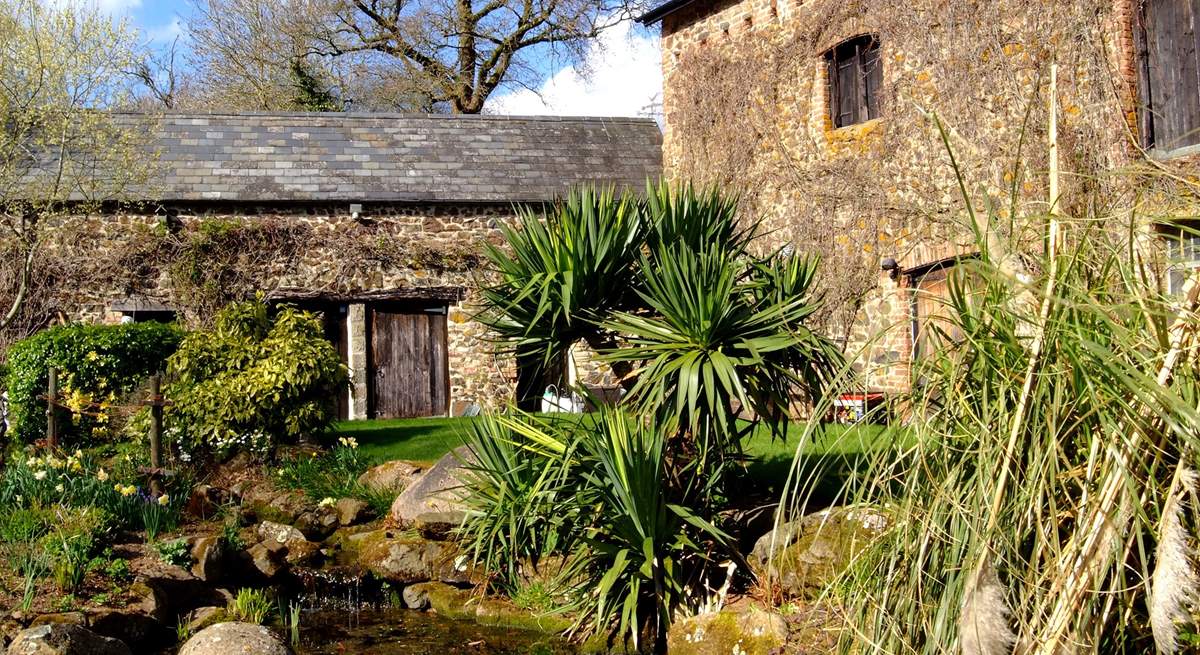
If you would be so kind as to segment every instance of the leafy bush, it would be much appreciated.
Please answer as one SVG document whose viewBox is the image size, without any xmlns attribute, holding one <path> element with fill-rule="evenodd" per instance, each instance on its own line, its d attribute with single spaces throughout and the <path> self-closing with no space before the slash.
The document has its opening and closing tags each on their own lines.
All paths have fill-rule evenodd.
<svg viewBox="0 0 1200 655">
<path fill-rule="evenodd" d="M 70 324 L 49 328 L 17 342 L 8 351 L 8 372 L 6 378 L 13 439 L 26 443 L 45 437 L 45 401 L 43 397 L 47 390 L 49 367 L 60 370 L 59 388 L 73 411 L 73 421 L 64 432 L 64 437 L 82 442 L 107 434 L 112 404 L 138 387 L 149 376 L 165 369 L 167 360 L 180 344 L 182 333 L 177 327 L 155 323 L 115 325 Z"/>
<path fill-rule="evenodd" d="M 520 581 L 520 570 L 553 552 L 575 554 L 559 581 L 570 580 L 569 605 L 582 610 L 578 620 L 596 630 L 629 637 L 635 645 L 644 634 L 656 639 L 655 648 L 662 653 L 670 620 L 715 568 L 714 556 L 727 552 L 730 538 L 703 517 L 666 496 L 666 442 L 663 430 L 619 410 L 602 410 L 595 425 L 569 421 L 547 421 L 533 416 L 495 417 L 484 422 L 469 443 L 478 461 L 465 483 L 470 511 L 461 533 L 470 552 L 492 572 L 497 572 L 510 594 L 529 587 Z"/>
<path fill-rule="evenodd" d="M 286 306 L 273 316 L 262 300 L 230 304 L 217 315 L 213 329 L 189 333 L 168 364 L 175 379 L 168 393 L 174 402 L 168 409 L 185 447 L 197 447 L 220 454 L 236 450 L 247 450 L 270 445 L 275 439 L 289 439 L 326 429 L 335 418 L 334 397 L 345 389 L 349 376 L 333 345 L 324 338 L 321 324 L 315 315 Z"/>
</svg>

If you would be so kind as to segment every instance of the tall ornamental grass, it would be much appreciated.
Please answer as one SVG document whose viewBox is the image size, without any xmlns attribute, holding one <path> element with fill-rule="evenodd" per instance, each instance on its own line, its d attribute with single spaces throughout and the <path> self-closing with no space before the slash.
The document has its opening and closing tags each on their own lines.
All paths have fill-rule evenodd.
<svg viewBox="0 0 1200 655">
<path fill-rule="evenodd" d="M 914 390 L 903 404 L 907 420 L 890 428 L 903 449 L 876 452 L 867 473 L 847 490 L 847 502 L 876 505 L 888 516 L 888 528 L 828 593 L 845 615 L 840 648 L 851 653 L 1115 653 L 1178 652 L 1180 639 L 1196 632 L 1193 619 L 1198 598 L 1194 556 L 1197 450 L 1200 422 L 1196 350 L 1199 288 L 1195 276 L 1174 296 L 1164 291 L 1154 235 L 1148 234 L 1146 217 L 1043 215 L 1010 221 L 998 210 L 977 213 L 968 201 L 966 210 L 976 234 L 979 256 L 957 265 L 942 316 L 933 329 L 936 348 L 914 370 Z"/>
</svg>

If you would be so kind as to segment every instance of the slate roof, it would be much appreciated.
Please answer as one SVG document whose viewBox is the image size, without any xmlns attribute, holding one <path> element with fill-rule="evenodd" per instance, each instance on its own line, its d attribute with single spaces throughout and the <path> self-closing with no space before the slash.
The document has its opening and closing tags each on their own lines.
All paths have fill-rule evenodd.
<svg viewBox="0 0 1200 655">
<path fill-rule="evenodd" d="M 693 3 L 696 0 L 667 0 L 646 12 L 641 16 L 637 18 L 639 23 L 649 26 L 661 21 L 664 17 Z"/>
<path fill-rule="evenodd" d="M 158 116 L 123 114 L 121 120 L 146 121 L 153 133 L 149 146 L 157 152 L 161 171 L 146 194 L 157 200 L 282 201 L 507 202 L 550 200 L 582 182 L 638 188 L 661 173 L 661 132 L 653 119 L 479 116 L 362 113 L 174 113 Z"/>
</svg>

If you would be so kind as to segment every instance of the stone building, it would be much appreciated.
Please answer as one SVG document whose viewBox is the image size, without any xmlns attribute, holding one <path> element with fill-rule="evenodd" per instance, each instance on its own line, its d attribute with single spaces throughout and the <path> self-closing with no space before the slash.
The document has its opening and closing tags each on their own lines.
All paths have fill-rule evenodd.
<svg viewBox="0 0 1200 655">
<path fill-rule="evenodd" d="M 947 291 L 947 273 L 978 251 L 965 220 L 965 203 L 950 153 L 975 208 L 994 206 L 993 228 L 1011 218 L 1045 215 L 1052 209 L 1067 216 L 1106 216 L 1117 222 L 1136 214 L 1148 226 L 1174 225 L 1200 217 L 1200 62 L 1200 4 L 1194 0 L 999 0 L 913 0 L 901 3 L 884 0 L 668 0 L 641 18 L 646 25 L 661 25 L 664 84 L 664 175 L 718 184 L 742 193 L 744 208 L 766 221 L 769 245 L 823 254 L 827 293 L 834 311 L 827 327 L 857 355 L 863 387 L 871 391 L 903 390 L 909 385 L 911 360 L 919 355 L 927 325 Z M 1196 265 L 1196 239 L 1161 227 L 1176 238 L 1174 269 Z M 1060 195 L 1050 202 L 1050 145 L 1053 105 Z M 1007 237 L 1039 247 L 1040 234 L 1017 222 Z M 1016 216 L 1008 214 L 1009 199 L 1015 197 Z"/>
<path fill-rule="evenodd" d="M 90 272 L 65 275 L 56 286 L 78 288 L 80 294 L 60 302 L 56 310 L 67 318 L 110 321 L 158 320 L 191 314 L 206 297 L 245 297 L 261 290 L 271 301 L 289 302 L 323 314 L 327 332 L 352 372 L 352 393 L 340 402 L 344 418 L 431 416 L 457 412 L 469 403 L 492 404 L 512 398 L 516 369 L 472 318 L 475 290 L 484 278 L 484 245 L 498 242 L 498 224 L 513 217 L 517 204 L 541 207 L 581 184 L 638 188 L 660 175 L 661 135 L 655 121 L 639 119 L 303 113 L 125 115 L 122 120 L 150 126 L 149 150 L 157 159 L 149 184 L 99 213 L 64 220 L 50 235 L 45 257 L 65 262 L 91 262 Z"/>
</svg>

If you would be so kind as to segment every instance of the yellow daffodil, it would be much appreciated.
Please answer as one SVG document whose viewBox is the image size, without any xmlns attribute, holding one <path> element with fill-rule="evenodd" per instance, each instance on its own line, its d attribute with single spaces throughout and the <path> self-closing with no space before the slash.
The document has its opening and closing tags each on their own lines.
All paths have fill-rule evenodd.
<svg viewBox="0 0 1200 655">
<path fill-rule="evenodd" d="M 319 507 L 331 507 L 336 505 L 336 499 L 329 497 L 324 498 L 318 503 Z"/>
<path fill-rule="evenodd" d="M 166 494 L 160 495 L 157 501 L 160 506 L 166 506 L 169 504 L 170 500 L 169 496 Z"/>
<path fill-rule="evenodd" d="M 355 449 L 359 446 L 356 438 L 352 437 L 340 437 L 338 441 L 340 445 L 351 449 Z"/>
<path fill-rule="evenodd" d="M 60 483 L 55 488 L 56 492 L 61 494 L 64 493 L 64 485 Z"/>
<path fill-rule="evenodd" d="M 120 492 L 122 496 L 130 496 L 136 494 L 136 487 L 132 485 L 128 485 L 121 487 Z"/>
<path fill-rule="evenodd" d="M 89 361 L 95 361 L 99 359 L 99 354 L 94 351 L 89 351 L 84 357 Z"/>
<path fill-rule="evenodd" d="M 102 468 L 98 470 L 96 476 L 97 480 L 101 482 L 107 481 L 109 478 L 109 474 Z"/>
<path fill-rule="evenodd" d="M 47 476 L 47 471 L 43 470 L 39 470 L 34 473 L 34 479 L 39 481 L 44 480 Z"/>
</svg>

